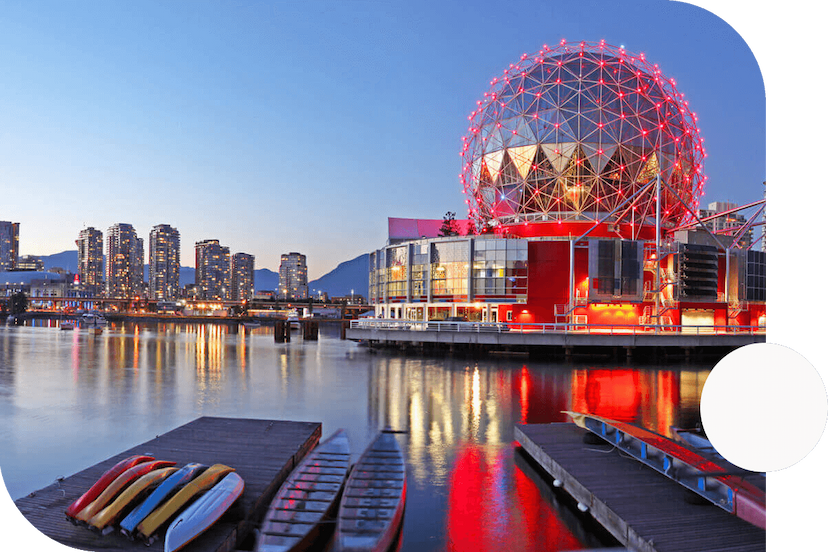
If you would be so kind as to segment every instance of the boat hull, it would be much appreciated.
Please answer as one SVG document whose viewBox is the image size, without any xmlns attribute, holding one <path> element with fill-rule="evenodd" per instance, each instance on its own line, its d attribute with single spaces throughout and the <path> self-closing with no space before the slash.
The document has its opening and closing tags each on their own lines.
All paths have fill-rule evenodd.
<svg viewBox="0 0 828 552">
<path fill-rule="evenodd" d="M 228 474 L 220 481 L 196 501 L 172 522 L 166 534 L 164 551 L 169 552 L 176 552 L 215 524 L 218 520 L 243 493 L 244 483 L 242 479 L 238 474 L 233 472 Z"/>
<path fill-rule="evenodd" d="M 350 446 L 347 435 L 343 430 L 339 430 L 311 451 L 293 471 L 274 497 L 264 519 L 256 547 L 257 552 L 296 552 L 309 549 L 326 533 L 325 528 L 332 518 L 341 496 L 347 477 L 350 459 Z"/>
<path fill-rule="evenodd" d="M 341 552 L 383 552 L 390 548 L 402 525 L 407 489 L 405 461 L 399 444 L 393 434 L 384 431 L 371 444 L 352 470 L 345 487 L 339 510 L 334 541 L 334 549 Z"/>
<path fill-rule="evenodd" d="M 154 461 L 141 463 L 125 471 L 120 475 L 108 486 L 101 492 L 99 496 L 85 507 L 76 517 L 77 520 L 86 524 L 100 511 L 110 503 L 123 490 L 134 481 L 144 475 L 150 472 L 158 469 L 175 465 L 175 462 L 163 461 Z"/>
<path fill-rule="evenodd" d="M 189 483 L 139 523 L 134 536 L 150 542 L 160 527 L 171 518 L 191 500 L 214 486 L 221 478 L 234 470 L 226 465 L 215 464 Z"/>
<path fill-rule="evenodd" d="M 125 489 L 109 504 L 97 513 L 89 522 L 90 529 L 109 532 L 109 527 L 114 524 L 124 511 L 151 491 L 169 476 L 178 469 L 171 467 L 166 467 L 147 473 L 139 478 Z"/>
<path fill-rule="evenodd" d="M 766 525 L 765 519 L 766 501 L 765 492 L 743 478 L 733 474 L 731 469 L 668 438 L 634 425 L 587 414 L 566 411 L 576 424 L 590 431 L 626 453 L 723 509 L 752 524 L 764 529 Z"/>
<path fill-rule="evenodd" d="M 138 464 L 154 460 L 154 456 L 136 455 L 127 458 L 119 462 L 102 475 L 92 487 L 73 503 L 69 506 L 65 512 L 66 518 L 76 524 L 75 517 L 89 504 L 94 500 L 119 476 L 125 471 L 133 467 Z"/>
<path fill-rule="evenodd" d="M 195 477 L 208 467 L 199 463 L 191 463 L 184 466 L 171 475 L 160 485 L 139 505 L 126 516 L 120 523 L 120 528 L 122 533 L 132 538 L 138 524 L 167 499 L 179 491 Z"/>
</svg>

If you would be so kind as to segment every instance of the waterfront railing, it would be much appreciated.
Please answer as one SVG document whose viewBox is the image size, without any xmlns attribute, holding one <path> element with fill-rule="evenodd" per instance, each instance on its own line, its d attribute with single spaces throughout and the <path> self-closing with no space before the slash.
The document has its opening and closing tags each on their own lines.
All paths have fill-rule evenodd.
<svg viewBox="0 0 828 552">
<path fill-rule="evenodd" d="M 656 334 L 673 335 L 679 334 L 684 335 L 765 335 L 765 326 L 739 326 L 729 325 L 725 326 L 707 325 L 642 325 L 638 324 L 624 325 L 591 324 L 579 323 L 524 323 L 502 322 L 419 321 L 415 320 L 366 318 L 351 321 L 350 327 L 356 329 L 445 332 L 507 333 L 602 335 L 652 335 Z"/>
</svg>

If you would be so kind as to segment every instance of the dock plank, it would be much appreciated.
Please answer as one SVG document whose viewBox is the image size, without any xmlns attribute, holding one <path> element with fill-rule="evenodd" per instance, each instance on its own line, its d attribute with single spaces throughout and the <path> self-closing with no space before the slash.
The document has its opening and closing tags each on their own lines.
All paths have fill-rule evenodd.
<svg viewBox="0 0 828 552">
<path fill-rule="evenodd" d="M 72 525 L 65 519 L 64 510 L 84 492 L 110 467 L 119 461 L 134 454 L 151 454 L 158 459 L 174 461 L 180 466 L 193 461 L 208 465 L 220 463 L 233 467 L 245 482 L 244 493 L 227 514 L 207 532 L 188 545 L 187 550 L 194 552 L 232 551 L 262 518 L 272 497 L 295 466 L 320 441 L 321 423 L 235 418 L 202 417 L 125 451 L 16 501 L 16 506 L 35 527 L 54 540 L 77 549 L 98 551 L 163 550 L 163 538 L 159 538 L 150 548 L 139 542 L 132 542 L 116 533 L 101 537 L 86 529 Z"/>
<path fill-rule="evenodd" d="M 607 444 L 585 444 L 582 439 L 586 431 L 570 423 L 519 425 L 515 426 L 515 438 L 525 452 L 553 478 L 562 481 L 564 490 L 589 508 L 590 514 L 626 547 L 647 552 L 763 552 L 766 548 L 766 535 L 764 531 L 713 505 L 696 505 L 685 502 L 685 488 Z"/>
</svg>

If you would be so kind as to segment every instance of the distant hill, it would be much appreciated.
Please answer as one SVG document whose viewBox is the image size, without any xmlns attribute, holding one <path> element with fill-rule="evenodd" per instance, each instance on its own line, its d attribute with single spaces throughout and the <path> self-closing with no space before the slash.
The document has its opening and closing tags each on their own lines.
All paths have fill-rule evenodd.
<svg viewBox="0 0 828 552">
<path fill-rule="evenodd" d="M 356 258 L 339 264 L 335 269 L 316 280 L 309 282 L 308 286 L 310 291 L 314 289 L 327 292 L 329 296 L 339 296 L 350 295 L 352 288 L 355 294 L 368 296 L 368 268 L 369 254 L 364 254 Z M 44 264 L 44 269 L 60 268 L 69 272 L 77 272 L 77 250 L 70 250 L 59 253 L 40 257 Z M 255 289 L 260 290 L 277 290 L 279 282 L 279 273 L 265 268 L 255 270 Z M 179 276 L 179 283 L 182 287 L 195 282 L 195 269 L 191 267 L 181 266 Z M 144 266 L 145 282 L 148 278 L 148 265 Z"/>
<path fill-rule="evenodd" d="M 352 289 L 356 294 L 368 297 L 369 257 L 367 253 L 353 259 L 341 263 L 332 271 L 316 280 L 309 282 L 308 286 L 310 291 L 314 289 L 327 292 L 330 297 L 350 295 Z"/>
<path fill-rule="evenodd" d="M 70 250 L 55 254 L 40 257 L 44 264 L 44 269 L 48 270 L 51 268 L 60 268 L 68 272 L 76 273 L 78 269 L 78 255 L 77 250 Z"/>
</svg>

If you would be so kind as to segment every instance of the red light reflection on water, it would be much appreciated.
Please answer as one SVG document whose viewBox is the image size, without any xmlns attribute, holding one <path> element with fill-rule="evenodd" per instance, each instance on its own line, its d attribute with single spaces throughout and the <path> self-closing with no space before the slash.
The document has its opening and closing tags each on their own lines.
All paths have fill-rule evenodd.
<svg viewBox="0 0 828 552">
<path fill-rule="evenodd" d="M 675 424 L 682 400 L 681 373 L 668 370 L 644 371 L 637 369 L 590 369 L 572 370 L 570 374 L 544 377 L 524 367 L 518 372 L 514 372 L 508 385 L 501 393 L 518 398 L 519 412 L 514 413 L 522 423 L 568 422 L 569 418 L 561 411 L 570 410 L 588 413 L 616 420 L 637 424 L 664 435 L 670 435 L 670 426 Z M 695 387 L 686 391 L 695 395 Z"/>
<path fill-rule="evenodd" d="M 478 444 L 468 443 L 459 450 L 448 484 L 449 489 L 447 511 L 446 549 L 450 551 L 543 551 L 568 550 L 582 548 L 583 544 L 562 522 L 554 509 L 541 495 L 537 486 L 506 457 L 513 452 L 509 449 L 491 449 Z"/>
</svg>

